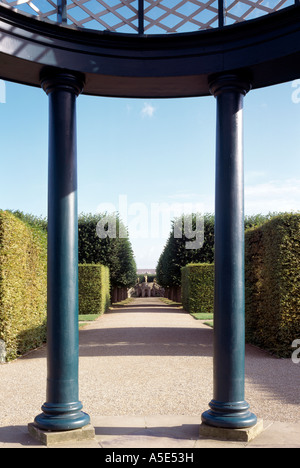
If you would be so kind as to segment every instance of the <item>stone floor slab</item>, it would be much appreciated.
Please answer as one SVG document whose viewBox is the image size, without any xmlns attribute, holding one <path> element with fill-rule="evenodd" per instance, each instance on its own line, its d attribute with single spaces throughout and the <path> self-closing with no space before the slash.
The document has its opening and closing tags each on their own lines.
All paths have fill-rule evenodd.
<svg viewBox="0 0 300 468">
<path fill-rule="evenodd" d="M 68 431 L 46 431 L 39 428 L 33 423 L 29 423 L 28 426 L 28 431 L 30 435 L 38 441 L 42 443 L 47 446 L 65 443 L 70 442 L 80 442 L 92 440 L 95 438 L 95 431 L 92 425 L 90 424 L 79 429 L 75 429 Z"/>
<path fill-rule="evenodd" d="M 199 432 L 200 436 L 208 438 L 228 441 L 249 442 L 258 436 L 263 430 L 263 420 L 259 419 L 255 425 L 251 427 L 247 428 L 235 429 L 215 427 L 202 423 L 200 426 Z"/>
</svg>

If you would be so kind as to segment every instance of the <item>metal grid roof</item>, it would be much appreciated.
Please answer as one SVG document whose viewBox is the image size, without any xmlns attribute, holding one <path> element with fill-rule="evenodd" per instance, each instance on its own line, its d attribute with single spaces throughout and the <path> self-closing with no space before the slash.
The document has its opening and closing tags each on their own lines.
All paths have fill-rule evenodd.
<svg viewBox="0 0 300 468">
<path fill-rule="evenodd" d="M 251 19 L 274 12 L 299 2 L 299 0 L 208 0 L 204 1 L 196 0 L 1 0 L 2 3 L 21 12 L 29 13 L 42 19 L 65 23 L 76 27 L 125 33 L 155 34 L 188 32 L 219 27 Z"/>
</svg>

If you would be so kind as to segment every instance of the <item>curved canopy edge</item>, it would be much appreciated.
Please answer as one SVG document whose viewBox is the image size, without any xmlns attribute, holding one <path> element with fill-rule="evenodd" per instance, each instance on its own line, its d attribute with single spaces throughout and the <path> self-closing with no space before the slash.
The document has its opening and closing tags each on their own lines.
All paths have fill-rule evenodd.
<svg viewBox="0 0 300 468">
<path fill-rule="evenodd" d="M 300 6 L 296 5 L 278 12 L 253 20 L 222 28 L 183 34 L 142 36 L 85 30 L 40 20 L 28 15 L 18 13 L 4 6 L 0 6 L 0 78 L 33 86 L 40 86 L 40 73 L 45 66 L 55 67 L 85 74 L 86 80 L 84 94 L 119 97 L 161 98 L 202 96 L 209 95 L 208 79 L 211 74 L 245 70 L 252 76 L 252 88 L 259 88 L 292 80 L 300 76 Z"/>
</svg>

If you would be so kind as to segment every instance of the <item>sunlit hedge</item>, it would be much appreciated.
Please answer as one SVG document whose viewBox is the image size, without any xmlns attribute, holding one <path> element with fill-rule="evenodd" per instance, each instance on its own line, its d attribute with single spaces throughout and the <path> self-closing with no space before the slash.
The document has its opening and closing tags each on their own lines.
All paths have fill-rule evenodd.
<svg viewBox="0 0 300 468">
<path fill-rule="evenodd" d="M 79 314 L 101 314 L 106 312 L 110 304 L 110 286 L 109 271 L 108 267 L 98 264 L 79 264 Z"/>
<path fill-rule="evenodd" d="M 4 211 L 0 211 L 0 339 L 5 342 L 6 350 L 6 359 L 11 360 L 42 344 L 46 339 L 47 282 L 47 244 L 46 233 L 38 227 L 31 226 L 17 218 L 11 213 Z"/>
<path fill-rule="evenodd" d="M 79 264 L 99 264 L 107 266 L 110 272 L 110 280 L 112 288 L 129 288 L 135 285 L 136 281 L 136 265 L 132 246 L 130 242 L 129 237 L 125 236 L 127 229 L 119 218 L 119 214 L 110 215 L 98 213 L 94 215 L 90 214 L 81 214 L 78 221 L 79 251 Z M 109 224 L 112 230 L 112 234 L 108 234 Z M 98 223 L 102 226 L 100 231 Z M 99 236 L 100 232 L 104 237 Z"/>
<path fill-rule="evenodd" d="M 300 338 L 300 214 L 281 214 L 274 217 L 260 226 L 248 229 L 245 234 L 245 298 L 246 320 L 246 341 L 256 345 L 280 357 L 290 357 L 293 351 L 292 345 L 293 341 Z M 182 298 L 183 308 L 191 313 L 200 312 L 213 312 L 213 265 L 207 264 L 191 264 L 182 269 Z"/>
<path fill-rule="evenodd" d="M 214 264 L 189 264 L 185 267 L 181 269 L 181 277 L 182 303 L 184 310 L 190 313 L 212 313 L 214 308 Z"/>
<path fill-rule="evenodd" d="M 246 335 L 247 341 L 268 350 L 281 357 L 291 357 L 293 340 L 300 338 L 300 214 L 284 214 L 276 217 L 257 228 L 250 229 L 246 232 L 245 253 L 246 311 Z"/>
</svg>

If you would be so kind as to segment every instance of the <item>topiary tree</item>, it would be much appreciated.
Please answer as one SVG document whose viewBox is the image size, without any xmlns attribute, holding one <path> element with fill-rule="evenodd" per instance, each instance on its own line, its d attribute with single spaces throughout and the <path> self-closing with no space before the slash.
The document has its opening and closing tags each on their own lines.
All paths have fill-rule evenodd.
<svg viewBox="0 0 300 468">
<path fill-rule="evenodd" d="M 183 216 L 172 221 L 170 234 L 163 251 L 159 258 L 156 270 L 157 274 L 157 281 L 163 288 L 172 287 L 180 287 L 181 283 L 181 268 L 185 266 L 189 263 L 212 263 L 214 258 L 214 216 L 209 214 L 204 215 L 202 224 L 198 226 L 196 216 L 200 217 L 200 214 L 191 214 L 190 217 L 192 232 L 195 233 L 195 238 L 202 238 L 203 242 L 199 248 L 192 249 L 187 247 L 191 241 L 190 234 L 188 236 L 184 226 L 184 218 Z M 182 232 L 181 237 L 178 237 L 178 230 Z"/>
<path fill-rule="evenodd" d="M 101 264 L 109 267 L 111 286 L 119 288 L 129 288 L 135 284 L 136 280 L 136 265 L 131 244 L 128 237 L 124 237 L 127 232 L 126 228 L 119 218 L 118 214 L 108 216 L 106 212 L 98 215 L 88 214 L 81 214 L 79 217 L 79 263 Z"/>
</svg>

